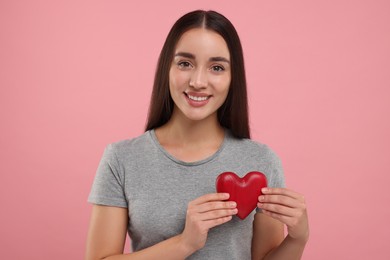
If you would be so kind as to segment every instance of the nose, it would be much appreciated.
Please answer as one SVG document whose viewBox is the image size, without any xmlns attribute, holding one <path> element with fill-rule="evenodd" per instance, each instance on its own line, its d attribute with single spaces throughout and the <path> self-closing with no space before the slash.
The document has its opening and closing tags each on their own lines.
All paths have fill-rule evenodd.
<svg viewBox="0 0 390 260">
<path fill-rule="evenodd" d="M 207 72 L 202 69 L 203 68 L 198 68 L 198 69 L 194 71 L 192 76 L 190 80 L 190 86 L 191 86 L 196 89 L 206 88 L 207 86 Z"/>
</svg>

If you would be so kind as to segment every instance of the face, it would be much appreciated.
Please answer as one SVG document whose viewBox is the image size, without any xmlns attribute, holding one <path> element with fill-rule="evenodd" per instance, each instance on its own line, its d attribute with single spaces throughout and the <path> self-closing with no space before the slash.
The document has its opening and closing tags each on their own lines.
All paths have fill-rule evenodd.
<svg viewBox="0 0 390 260">
<path fill-rule="evenodd" d="M 230 57 L 227 45 L 223 38 L 218 34 L 210 30 L 202 28 L 195 28 L 184 33 L 178 42 L 175 51 L 169 74 L 170 93 L 175 104 L 174 109 L 174 114 L 180 113 L 190 120 L 202 120 L 211 117 L 217 118 L 217 110 L 224 102 L 228 94 L 231 78 Z"/>
</svg>

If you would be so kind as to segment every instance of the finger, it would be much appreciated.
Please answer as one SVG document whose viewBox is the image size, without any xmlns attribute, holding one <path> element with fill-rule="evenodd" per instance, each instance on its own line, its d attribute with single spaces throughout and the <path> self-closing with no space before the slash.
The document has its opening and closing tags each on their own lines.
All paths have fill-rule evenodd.
<svg viewBox="0 0 390 260">
<path fill-rule="evenodd" d="M 292 217 L 287 216 L 274 212 L 263 209 L 262 210 L 262 214 L 264 214 L 273 218 L 277 220 L 278 220 L 284 224 L 289 225 L 287 224 L 291 222 Z"/>
<path fill-rule="evenodd" d="M 291 217 L 280 214 L 279 214 L 275 212 L 264 210 L 262 210 L 262 213 L 271 217 L 278 220 L 284 224 L 289 227 L 296 227 L 301 224 L 299 223 L 303 223 L 306 221 L 301 217 Z M 304 219 L 305 217 L 307 222 L 307 217 L 303 216 Z"/>
<path fill-rule="evenodd" d="M 220 218 L 231 216 L 237 214 L 238 210 L 236 208 L 234 209 L 228 209 L 209 211 L 204 213 L 200 213 L 198 216 L 199 220 L 203 221 L 214 220 Z"/>
<path fill-rule="evenodd" d="M 300 208 L 302 203 L 298 200 L 294 198 L 286 196 L 287 195 L 262 195 L 258 197 L 259 202 L 262 203 L 278 204 L 292 208 Z"/>
<path fill-rule="evenodd" d="M 301 194 L 286 188 L 273 188 L 265 187 L 267 188 L 262 188 L 262 190 L 261 190 L 263 194 L 267 194 L 284 195 L 292 198 L 297 199 L 303 202 L 305 201 L 304 196 Z"/>
<path fill-rule="evenodd" d="M 260 209 L 275 213 L 286 216 L 291 217 L 297 216 L 296 209 L 292 208 L 277 204 L 272 204 L 264 203 L 266 204 L 258 203 L 258 205 L 257 205 Z"/>
<path fill-rule="evenodd" d="M 214 201 L 212 202 L 208 202 L 198 205 L 197 206 L 197 212 L 202 213 L 215 210 L 224 209 L 232 209 L 236 208 L 237 204 L 236 202 L 232 201 Z"/>
<path fill-rule="evenodd" d="M 229 197 L 230 196 L 229 193 L 209 193 L 211 194 L 206 194 L 202 196 L 197 198 L 189 203 L 196 205 L 202 204 L 206 202 L 213 201 L 220 201 L 227 200 Z"/>
<path fill-rule="evenodd" d="M 223 224 L 231 220 L 232 218 L 232 216 L 228 216 L 224 217 L 216 219 L 205 221 L 205 224 L 208 229 L 212 228 L 219 225 Z"/>
</svg>

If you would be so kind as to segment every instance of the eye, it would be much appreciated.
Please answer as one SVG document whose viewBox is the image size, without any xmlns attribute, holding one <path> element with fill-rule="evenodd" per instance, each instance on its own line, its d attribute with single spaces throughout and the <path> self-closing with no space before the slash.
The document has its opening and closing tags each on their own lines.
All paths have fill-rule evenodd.
<svg viewBox="0 0 390 260">
<path fill-rule="evenodd" d="M 225 70 L 225 68 L 221 66 L 217 65 L 213 66 L 212 65 L 212 70 L 216 72 L 220 72 Z"/>
<path fill-rule="evenodd" d="M 177 64 L 179 68 L 183 68 L 184 69 L 192 67 L 191 63 L 186 61 L 179 61 Z"/>
</svg>

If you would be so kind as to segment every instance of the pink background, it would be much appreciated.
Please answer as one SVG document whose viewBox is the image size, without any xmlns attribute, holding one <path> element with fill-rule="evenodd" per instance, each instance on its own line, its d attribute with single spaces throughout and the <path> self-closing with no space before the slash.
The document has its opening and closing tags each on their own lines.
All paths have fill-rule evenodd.
<svg viewBox="0 0 390 260">
<path fill-rule="evenodd" d="M 268 144 L 282 157 L 288 186 L 306 195 L 310 215 L 311 235 L 303 259 L 390 259 L 389 235 L 390 127 L 390 2 L 386 0 L 332 1 L 223 1 L 85 1 L 2 1 L 0 5 L 0 107 L 1 130 L 0 141 L 1 259 L 83 259 L 91 206 L 86 201 L 103 149 L 108 143 L 136 136 L 143 132 L 157 57 L 170 27 L 179 16 L 194 9 L 214 9 L 226 15 L 237 28 L 244 47 L 250 97 L 251 126 L 254 139 Z"/>
</svg>

